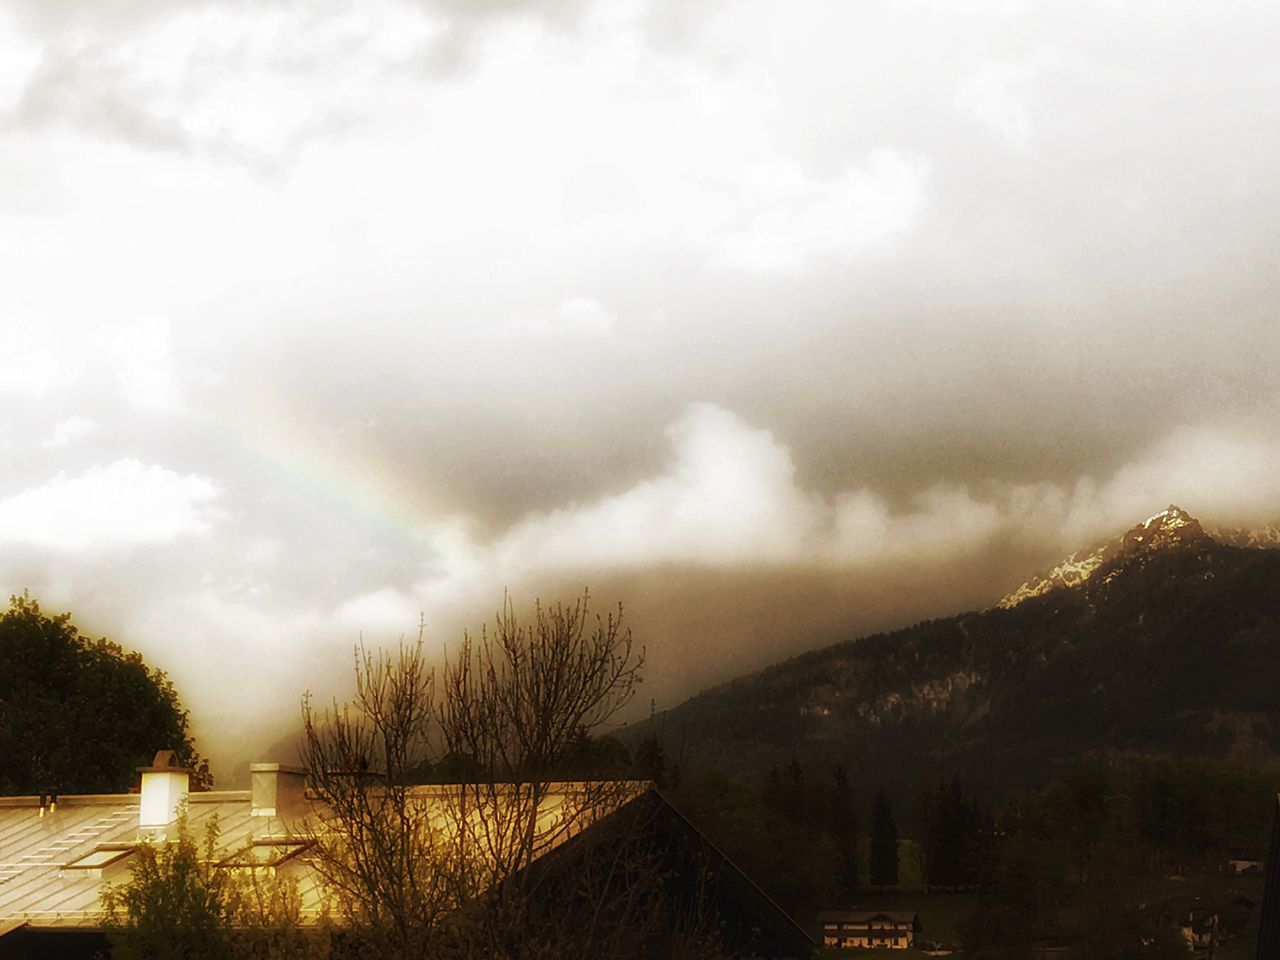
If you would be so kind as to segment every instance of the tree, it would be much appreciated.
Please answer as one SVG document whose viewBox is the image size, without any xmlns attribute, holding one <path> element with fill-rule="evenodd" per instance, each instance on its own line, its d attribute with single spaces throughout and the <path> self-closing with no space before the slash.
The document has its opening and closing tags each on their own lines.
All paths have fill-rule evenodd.
<svg viewBox="0 0 1280 960">
<path fill-rule="evenodd" d="M 965 799 L 958 777 L 954 777 L 949 783 L 940 783 L 936 794 L 926 805 L 927 818 L 925 826 L 925 862 L 927 883 L 932 887 L 949 887 L 953 889 L 977 884 L 982 835 L 983 818 L 975 802 Z"/>
<path fill-rule="evenodd" d="M 224 859 L 218 845 L 219 827 L 215 817 L 201 840 L 194 837 L 184 813 L 178 820 L 176 839 L 168 843 L 142 843 L 133 856 L 128 880 L 104 889 L 102 898 L 112 960 L 159 960 L 172 957 L 193 960 L 321 960 L 328 955 L 327 928 L 307 930 L 300 921 L 300 898 L 296 885 L 251 868 L 230 869 L 217 865 Z"/>
<path fill-rule="evenodd" d="M 93 640 L 80 634 L 68 613 L 48 617 L 35 600 L 25 595 L 11 597 L 9 609 L 0 614 L 0 793 L 74 793 L 123 792 L 132 787 L 135 767 L 146 764 L 159 748 L 173 749 L 184 764 L 195 769 L 194 789 L 211 787 L 207 763 L 199 758 L 188 730 L 188 717 L 165 673 L 147 666 L 140 655 L 104 638 Z"/>
<path fill-rule="evenodd" d="M 882 786 L 876 795 L 872 813 L 869 874 L 871 884 L 876 886 L 883 892 L 884 886 L 892 886 L 898 884 L 898 833 L 888 798 Z"/>
<path fill-rule="evenodd" d="M 668 767 L 664 746 L 652 728 L 638 745 L 634 765 L 637 775 L 650 780 L 660 787 L 668 786 Z"/>
<path fill-rule="evenodd" d="M 858 818 L 853 792 L 847 772 L 843 766 L 838 766 L 833 770 L 828 809 L 829 827 L 838 847 L 840 859 L 839 874 L 839 885 L 843 893 L 850 894 L 859 887 L 859 868 L 857 852 Z"/>
<path fill-rule="evenodd" d="M 144 843 L 136 850 L 128 882 L 108 888 L 103 893 L 106 923 L 114 960 L 147 960 L 157 957 L 182 957 L 191 960 L 234 960 L 235 951 L 231 936 L 230 875 L 217 868 L 217 824 L 210 828 L 201 844 L 195 839 L 184 816 L 179 821 L 176 841 L 169 843 Z"/>
<path fill-rule="evenodd" d="M 465 638 L 436 675 L 423 659 L 422 638 L 391 656 L 357 651 L 355 701 L 320 712 L 304 699 L 304 764 L 327 819 L 315 832 L 319 867 L 339 909 L 370 955 L 483 957 L 620 956 L 642 955 L 652 937 L 683 930 L 705 947 L 705 929 L 694 915 L 675 916 L 665 890 L 669 872 L 663 852 L 636 842 L 600 842 L 601 830 L 586 831 L 635 792 L 628 782 L 593 782 L 569 789 L 553 782 L 588 749 L 585 741 L 632 700 L 643 660 L 622 623 L 622 609 L 605 617 L 591 615 L 586 593 L 572 605 L 535 606 L 531 620 L 521 620 L 507 598 L 492 629 Z M 412 786 L 412 774 L 439 769 L 448 758 L 460 781 L 425 794 Z M 605 737 L 601 750 L 622 759 Z M 644 832 L 631 822 L 628 837 Z"/>
</svg>

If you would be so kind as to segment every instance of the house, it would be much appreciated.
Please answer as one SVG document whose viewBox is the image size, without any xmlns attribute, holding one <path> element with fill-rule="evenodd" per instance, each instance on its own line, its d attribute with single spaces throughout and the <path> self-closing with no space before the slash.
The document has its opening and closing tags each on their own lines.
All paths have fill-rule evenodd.
<svg viewBox="0 0 1280 960">
<path fill-rule="evenodd" d="M 842 948 L 874 948 L 907 949 L 914 945 L 916 937 L 922 930 L 917 913 L 901 911 L 847 911 L 823 911 L 818 914 L 818 922 L 821 926 L 824 946 Z"/>
<path fill-rule="evenodd" d="M 1259 852 L 1239 849 L 1233 849 L 1230 853 L 1226 863 L 1226 872 L 1231 876 L 1254 875 L 1260 875 L 1264 868 L 1264 860 Z"/>
<path fill-rule="evenodd" d="M 183 816 L 197 838 L 217 819 L 215 862 L 219 870 L 265 870 L 294 880 L 301 900 L 301 922 L 314 923 L 333 906 L 316 866 L 315 829 L 326 813 L 307 790 L 303 769 L 270 762 L 250 765 L 250 790 L 190 792 L 188 771 L 177 765 L 171 751 L 160 751 L 151 766 L 140 769 L 140 791 L 116 795 L 0 797 L 0 960 L 88 958 L 107 947 L 101 898 L 105 886 L 127 879 L 139 844 L 172 841 Z M 531 870 L 575 869 L 584 857 L 640 837 L 665 860 L 664 872 L 677 887 L 682 884 L 714 913 L 714 923 L 734 947 L 760 957 L 807 959 L 814 942 L 647 781 L 551 783 L 537 812 L 538 852 Z M 458 806 L 466 806 L 472 819 L 481 806 L 466 797 L 477 788 L 456 784 L 411 787 L 411 796 L 431 817 L 459 824 Z M 564 812 L 583 809 L 583 797 L 591 798 L 596 814 L 584 819 Z M 515 794 L 519 785 L 496 785 L 499 804 L 505 789 Z"/>
<path fill-rule="evenodd" d="M 1190 951 L 1207 950 L 1221 945 L 1220 916 L 1216 910 L 1206 907 L 1197 907 L 1187 911 L 1179 926 L 1179 930 Z"/>
</svg>

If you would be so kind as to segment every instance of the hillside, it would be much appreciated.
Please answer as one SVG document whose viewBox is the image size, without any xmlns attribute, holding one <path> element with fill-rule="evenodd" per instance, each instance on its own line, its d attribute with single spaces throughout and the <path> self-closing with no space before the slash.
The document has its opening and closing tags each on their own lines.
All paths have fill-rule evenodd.
<svg viewBox="0 0 1280 960">
<path fill-rule="evenodd" d="M 879 782 L 904 785 L 923 777 L 956 771 L 995 792 L 1047 776 L 1068 761 L 1113 753 L 1272 759 L 1280 749 L 1280 551 L 1223 544 L 1183 511 L 1173 506 L 1094 551 L 1086 551 L 1024 585 L 995 607 L 831 645 L 706 691 L 657 718 L 663 738 L 690 763 L 753 776 L 795 757 L 807 764 L 842 763 Z"/>
</svg>

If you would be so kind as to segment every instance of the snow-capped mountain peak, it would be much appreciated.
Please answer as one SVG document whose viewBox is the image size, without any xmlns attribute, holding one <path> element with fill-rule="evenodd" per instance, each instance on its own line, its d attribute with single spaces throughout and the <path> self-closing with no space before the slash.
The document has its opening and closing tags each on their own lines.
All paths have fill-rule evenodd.
<svg viewBox="0 0 1280 960">
<path fill-rule="evenodd" d="M 1038 596 L 1060 587 L 1078 588 L 1090 579 L 1105 563 L 1119 556 L 1146 553 L 1209 538 L 1198 520 L 1176 505 L 1170 506 L 1127 531 L 1121 536 L 1092 549 L 1079 550 L 1050 570 L 1033 578 L 1000 600 L 996 606 L 1008 609 L 1032 597 Z"/>
<path fill-rule="evenodd" d="M 1122 549 L 1130 551 L 1140 549 L 1148 550 L 1187 542 L 1207 536 L 1199 522 L 1185 511 L 1175 505 L 1170 506 L 1126 532 L 1121 539 Z"/>
</svg>

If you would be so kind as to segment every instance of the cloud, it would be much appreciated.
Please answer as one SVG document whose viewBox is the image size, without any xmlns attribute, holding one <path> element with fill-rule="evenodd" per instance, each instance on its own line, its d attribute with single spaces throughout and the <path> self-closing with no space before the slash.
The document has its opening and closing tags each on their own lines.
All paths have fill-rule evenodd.
<svg viewBox="0 0 1280 960">
<path fill-rule="evenodd" d="M 815 503 L 795 486 L 795 468 L 788 451 L 767 431 L 755 429 L 724 409 L 706 403 L 693 405 L 667 432 L 673 455 L 664 473 L 624 491 L 589 504 L 577 505 L 529 517 L 502 536 L 493 549 L 501 567 L 568 568 L 589 569 L 596 566 L 635 566 L 676 562 L 753 564 L 796 556 L 815 518 Z"/>
<path fill-rule="evenodd" d="M 603 498 L 530 515 L 485 544 L 456 528 L 450 538 L 436 540 L 439 552 L 432 575 L 418 585 L 416 599 L 390 587 L 349 602 L 340 609 L 344 621 L 406 626 L 417 608 L 431 610 L 459 590 L 479 597 L 496 583 L 529 583 L 561 575 L 685 565 L 745 569 L 758 566 L 869 569 L 881 563 L 942 562 L 982 551 L 1001 537 L 1067 551 L 1117 533 L 1173 501 L 1210 523 L 1257 521 L 1280 514 L 1280 440 L 1263 434 L 1206 426 L 1181 429 L 1105 477 L 1080 476 L 1072 483 L 1009 484 L 993 478 L 973 484 L 937 484 L 910 495 L 906 509 L 893 507 L 883 494 L 869 488 L 848 489 L 828 498 L 800 483 L 790 449 L 775 436 L 716 404 L 693 404 L 666 432 L 671 454 L 661 473 Z"/>
<path fill-rule="evenodd" d="M 576 296 L 562 301 L 550 312 L 523 317 L 515 326 L 520 333 L 554 337 L 586 337 L 595 338 L 606 337 L 613 333 L 618 321 L 617 315 L 611 307 L 592 297 Z"/>
<path fill-rule="evenodd" d="M 96 422 L 90 419 L 79 416 L 71 416 L 59 422 L 48 437 L 40 445 L 46 449 L 57 449 L 66 447 L 91 433 L 97 426 Z"/>
<path fill-rule="evenodd" d="M 1078 541 L 1103 535 L 1133 523 L 1173 502 L 1210 524 L 1252 524 L 1280 519 L 1280 435 L 1250 432 L 1239 427 L 1198 425 L 1177 430 L 1102 481 L 1082 477 L 1065 499 L 1061 524 L 1065 540 Z M 1026 517 L 1028 528 L 1035 522 L 1035 517 Z M 1056 490 L 1050 497 L 1056 503 L 1060 495 Z"/>
<path fill-rule="evenodd" d="M 99 334 L 98 341 L 103 367 L 113 375 L 119 392 L 135 409 L 152 414 L 174 413 L 181 408 L 181 393 L 172 350 L 171 325 L 166 317 L 149 317 L 126 324 L 108 326 Z"/>
<path fill-rule="evenodd" d="M 0 393 L 33 398 L 44 397 L 72 383 L 81 375 L 85 364 L 71 349 L 69 339 L 47 325 L 32 319 L 11 316 L 6 318 L 5 346 L 0 351 Z"/>
<path fill-rule="evenodd" d="M 421 611 L 415 600 L 394 588 L 386 588 L 355 597 L 339 605 L 335 612 L 336 621 L 354 630 L 391 631 L 401 631 L 418 619 Z"/>
<path fill-rule="evenodd" d="M 180 537 L 207 532 L 212 524 L 211 502 L 218 496 L 218 489 L 209 479 L 194 475 L 183 476 L 158 465 L 146 465 L 134 459 L 121 459 L 71 478 L 61 472 L 43 486 L 24 490 L 0 500 L 0 540 L 68 551 L 127 546 L 168 541 Z"/>
<path fill-rule="evenodd" d="M 729 264 L 744 270 L 783 274 L 796 274 L 816 259 L 829 258 L 846 262 L 888 245 L 909 231 L 923 204 L 929 165 L 919 157 L 884 148 L 873 151 L 864 166 L 852 166 L 827 179 L 809 177 L 797 163 L 787 160 L 749 166 L 738 175 L 739 201 L 730 220 L 724 224 L 724 255 Z"/>
<path fill-rule="evenodd" d="M 962 82 L 955 94 L 954 103 L 957 110 L 974 118 L 987 127 L 1012 150 L 1023 151 L 1028 147 L 1033 133 L 1033 84 L 1040 75 L 1063 62 L 1062 54 L 1053 48 L 1040 47 L 1025 59 L 1015 63 L 991 61 L 982 64 Z"/>
</svg>

